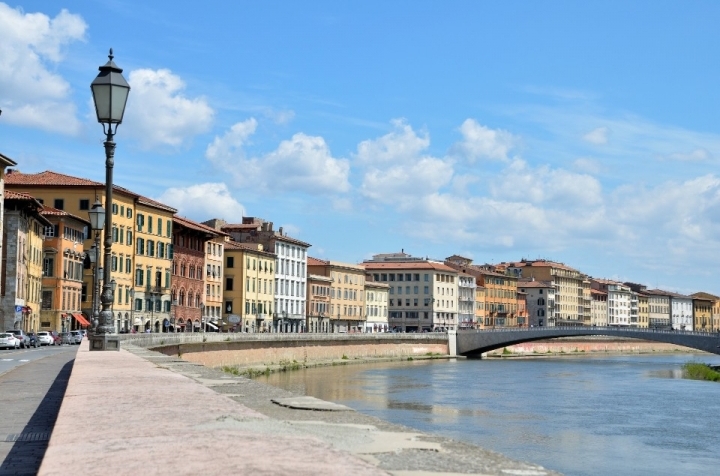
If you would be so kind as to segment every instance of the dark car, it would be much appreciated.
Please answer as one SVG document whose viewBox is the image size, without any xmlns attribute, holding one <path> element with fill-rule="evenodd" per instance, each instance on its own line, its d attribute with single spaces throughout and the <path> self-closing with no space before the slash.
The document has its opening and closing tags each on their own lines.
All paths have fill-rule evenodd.
<svg viewBox="0 0 720 476">
<path fill-rule="evenodd" d="M 37 335 L 35 333 L 31 332 L 26 335 L 26 347 L 32 347 L 36 348 L 40 345 L 38 341 Z"/>
</svg>

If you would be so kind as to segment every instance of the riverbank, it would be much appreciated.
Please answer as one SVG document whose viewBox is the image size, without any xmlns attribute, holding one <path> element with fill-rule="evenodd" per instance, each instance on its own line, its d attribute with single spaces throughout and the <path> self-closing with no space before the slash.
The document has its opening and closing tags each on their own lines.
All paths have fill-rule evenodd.
<svg viewBox="0 0 720 476">
<path fill-rule="evenodd" d="M 602 354 L 613 355 L 654 354 L 677 353 L 697 353 L 697 350 L 672 344 L 648 341 L 641 341 L 633 339 L 622 339 L 599 336 L 580 338 L 565 338 L 523 343 L 495 350 L 486 354 L 487 358 L 541 357 L 576 356 Z"/>
</svg>

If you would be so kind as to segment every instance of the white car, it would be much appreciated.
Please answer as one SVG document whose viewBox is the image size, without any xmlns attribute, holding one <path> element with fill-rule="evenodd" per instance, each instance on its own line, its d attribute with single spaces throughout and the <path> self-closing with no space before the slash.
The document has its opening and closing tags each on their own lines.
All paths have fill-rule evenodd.
<svg viewBox="0 0 720 476">
<path fill-rule="evenodd" d="M 20 348 L 20 340 L 12 333 L 0 333 L 0 348 L 5 348 L 5 349 L 9 348 L 18 349 Z"/>
<path fill-rule="evenodd" d="M 82 342 L 83 336 L 82 332 L 77 330 L 76 331 L 72 331 L 70 332 L 71 336 L 71 341 L 75 344 L 79 344 Z"/>
<path fill-rule="evenodd" d="M 37 333 L 37 336 L 38 342 L 41 346 L 46 345 L 54 345 L 55 343 L 53 336 L 48 332 L 42 331 L 41 331 Z"/>
</svg>

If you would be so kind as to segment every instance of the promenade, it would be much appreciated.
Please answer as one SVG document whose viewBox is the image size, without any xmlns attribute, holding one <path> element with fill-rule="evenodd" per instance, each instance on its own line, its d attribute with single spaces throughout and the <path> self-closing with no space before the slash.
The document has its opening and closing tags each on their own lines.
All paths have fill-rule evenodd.
<svg viewBox="0 0 720 476">
<path fill-rule="evenodd" d="M 399 476 L 444 474 L 513 475 L 541 476 L 557 474 L 532 464 L 512 461 L 501 455 L 461 442 L 425 434 L 358 413 L 342 406 L 298 395 L 248 379 L 232 375 L 126 343 L 120 352 L 89 352 L 85 342 L 78 351 L 64 398 L 39 474 L 219 474 L 368 475 L 391 474 Z"/>
</svg>

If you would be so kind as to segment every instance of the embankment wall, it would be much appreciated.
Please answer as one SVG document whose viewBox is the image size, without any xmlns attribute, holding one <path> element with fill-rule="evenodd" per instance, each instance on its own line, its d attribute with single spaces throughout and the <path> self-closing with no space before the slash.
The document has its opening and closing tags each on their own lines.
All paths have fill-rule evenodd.
<svg viewBox="0 0 720 476">
<path fill-rule="evenodd" d="M 153 349 L 166 355 L 178 355 L 185 360 L 211 367 L 233 366 L 246 367 L 268 366 L 294 362 L 305 364 L 346 359 L 389 358 L 404 358 L 413 356 L 438 355 L 448 355 L 448 339 L 428 339 L 408 341 L 407 339 L 363 339 L 355 337 L 350 339 L 324 339 L 312 340 L 305 338 L 299 340 L 214 342 L 182 344 L 161 346 Z"/>
<path fill-rule="evenodd" d="M 662 353 L 669 353 L 682 352 L 687 353 L 699 351 L 689 348 L 665 343 L 627 339 L 609 339 L 587 338 L 583 339 L 573 338 L 530 342 L 509 346 L 504 349 L 498 349 L 488 353 L 488 356 L 511 355 L 529 356 L 547 354 L 596 354 L 600 353 L 617 354 Z"/>
</svg>

